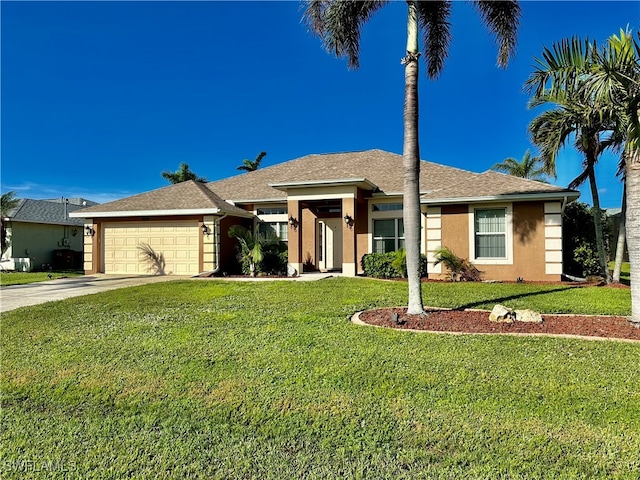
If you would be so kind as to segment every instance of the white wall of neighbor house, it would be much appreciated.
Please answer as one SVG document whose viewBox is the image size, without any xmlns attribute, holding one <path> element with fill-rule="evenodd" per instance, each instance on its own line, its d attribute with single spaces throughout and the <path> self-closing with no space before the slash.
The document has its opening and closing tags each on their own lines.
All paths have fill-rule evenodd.
<svg viewBox="0 0 640 480">
<path fill-rule="evenodd" d="M 562 206 L 560 202 L 547 202 L 544 204 L 545 226 L 545 274 L 551 274 L 558 275 L 563 273 L 562 248 Z"/>
<path fill-rule="evenodd" d="M 69 249 L 80 253 L 83 247 L 82 230 L 81 225 L 67 225 L 21 222 L 12 221 L 9 225 L 8 232 L 10 240 L 10 246 L 2 257 L 10 259 L 14 259 L 15 269 L 24 270 L 40 269 L 45 264 L 52 265 L 54 261 L 53 250 Z"/>
</svg>

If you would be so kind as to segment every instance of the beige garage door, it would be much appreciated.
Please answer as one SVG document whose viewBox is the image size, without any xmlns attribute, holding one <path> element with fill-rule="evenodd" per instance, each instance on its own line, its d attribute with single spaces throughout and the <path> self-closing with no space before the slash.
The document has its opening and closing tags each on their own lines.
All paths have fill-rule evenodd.
<svg viewBox="0 0 640 480">
<path fill-rule="evenodd" d="M 197 221 L 147 221 L 139 222 L 105 223 L 104 228 L 104 272 L 122 274 L 159 274 L 192 275 L 198 273 L 199 245 L 199 229 Z M 148 245 L 160 260 L 157 262 L 147 261 L 139 247 Z"/>
</svg>

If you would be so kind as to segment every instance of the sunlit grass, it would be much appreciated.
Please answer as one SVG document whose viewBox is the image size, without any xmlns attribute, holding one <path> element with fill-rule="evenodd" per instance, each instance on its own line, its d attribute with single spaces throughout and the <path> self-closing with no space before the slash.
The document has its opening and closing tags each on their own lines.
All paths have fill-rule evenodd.
<svg viewBox="0 0 640 480">
<path fill-rule="evenodd" d="M 77 272 L 62 272 L 55 271 L 51 272 L 0 272 L 0 286 L 5 286 L 23 284 L 33 283 L 64 278 L 75 277 L 83 275 L 83 273 Z"/>
<path fill-rule="evenodd" d="M 630 263 L 628 262 L 623 262 L 621 267 L 620 282 L 626 284 L 626 285 L 630 285 Z M 615 266 L 615 262 L 609 262 L 609 268 L 612 272 Z"/>
<path fill-rule="evenodd" d="M 14 311 L 2 315 L 2 420 L 0 466 L 2 478 L 514 478 L 637 478 L 640 460 L 640 345 L 562 339 L 419 334 L 355 326 L 348 321 L 353 312 L 374 307 L 406 304 L 406 283 L 358 279 L 331 279 L 313 283 L 293 282 L 235 283 L 215 281 L 170 282 L 118 290 Z M 550 312 L 629 314 L 630 299 L 628 289 L 504 284 L 428 284 L 423 285 L 426 305 L 487 308 L 498 302 Z M 25 461 L 53 461 L 56 471 L 18 471 Z"/>
</svg>

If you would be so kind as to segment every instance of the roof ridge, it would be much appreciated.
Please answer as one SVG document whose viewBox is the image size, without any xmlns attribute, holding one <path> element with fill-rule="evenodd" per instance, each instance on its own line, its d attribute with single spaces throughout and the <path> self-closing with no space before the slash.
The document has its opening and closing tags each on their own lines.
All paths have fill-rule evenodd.
<svg viewBox="0 0 640 480">
<path fill-rule="evenodd" d="M 547 185 L 556 187 L 561 188 L 569 188 L 567 187 L 563 187 L 553 184 L 549 182 L 544 182 L 536 180 L 509 174 L 508 173 L 500 172 L 489 169 L 485 171 L 480 173 L 480 175 L 500 175 L 505 177 L 509 177 L 509 179 L 517 179 L 521 181 L 525 181 L 537 184 Z"/>
</svg>

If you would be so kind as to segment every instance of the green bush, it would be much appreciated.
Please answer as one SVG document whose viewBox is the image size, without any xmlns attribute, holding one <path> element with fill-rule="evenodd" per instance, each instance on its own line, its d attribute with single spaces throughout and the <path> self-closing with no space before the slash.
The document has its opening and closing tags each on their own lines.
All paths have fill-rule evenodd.
<svg viewBox="0 0 640 480">
<path fill-rule="evenodd" d="M 563 214 L 563 265 L 564 273 L 577 276 L 586 275 L 592 271 L 591 263 L 599 264 L 595 234 L 594 213 L 592 208 L 581 202 L 568 203 Z M 605 249 L 609 250 L 606 241 L 609 237 L 610 227 L 606 215 L 602 212 L 603 235 L 605 242 Z M 599 268 L 593 274 L 602 275 Z"/>
<path fill-rule="evenodd" d="M 366 276 L 381 278 L 401 278 L 402 274 L 392 265 L 398 257 L 397 252 L 390 252 L 386 253 L 372 253 L 364 255 L 361 260 L 361 265 Z M 426 256 L 422 255 L 420 257 L 420 277 L 427 277 L 427 272 L 428 262 Z"/>
<path fill-rule="evenodd" d="M 586 243 L 584 243 L 577 247 L 576 247 L 573 253 L 573 259 L 582 269 L 582 274 L 584 277 L 589 276 L 599 276 L 602 274 L 599 261 L 597 250 Z"/>
</svg>

